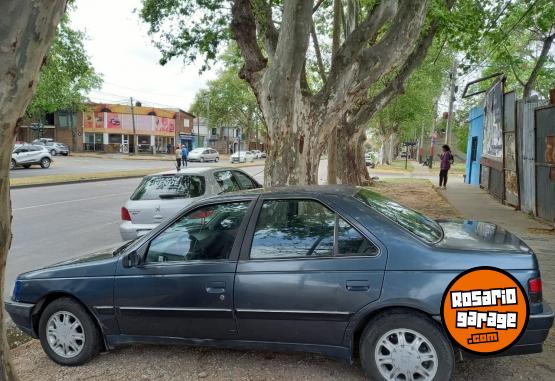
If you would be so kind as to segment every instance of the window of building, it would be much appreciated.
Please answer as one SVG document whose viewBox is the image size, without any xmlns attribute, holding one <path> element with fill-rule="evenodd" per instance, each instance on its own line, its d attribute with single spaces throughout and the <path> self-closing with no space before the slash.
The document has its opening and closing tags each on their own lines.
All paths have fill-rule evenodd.
<svg viewBox="0 0 555 381">
<path fill-rule="evenodd" d="M 122 142 L 122 135 L 118 134 L 109 134 L 108 138 L 108 142 L 111 144 L 121 144 Z"/>
<path fill-rule="evenodd" d="M 211 135 L 216 136 L 217 136 L 218 132 L 217 134 L 217 128 L 212 128 L 211 131 Z"/>
</svg>

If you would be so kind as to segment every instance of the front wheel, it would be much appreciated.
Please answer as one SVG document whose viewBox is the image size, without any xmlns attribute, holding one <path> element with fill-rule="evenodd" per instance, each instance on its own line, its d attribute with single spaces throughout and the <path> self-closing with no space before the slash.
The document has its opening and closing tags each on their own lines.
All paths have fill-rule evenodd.
<svg viewBox="0 0 555 381">
<path fill-rule="evenodd" d="M 387 312 L 376 317 L 369 322 L 360 339 L 360 358 L 362 366 L 367 376 L 373 380 L 390 380 L 394 381 L 407 380 L 436 381 L 451 379 L 454 366 L 454 357 L 453 350 L 448 340 L 433 321 L 423 315 L 417 313 L 393 312 Z"/>
<path fill-rule="evenodd" d="M 50 168 L 51 160 L 47 158 L 42 158 L 40 162 L 40 166 L 44 169 Z"/>
<path fill-rule="evenodd" d="M 62 298 L 54 301 L 47 306 L 40 317 L 39 326 L 39 336 L 42 347 L 45 352 L 53 361 L 61 365 L 67 365 L 71 366 L 82 365 L 98 353 L 100 349 L 101 339 L 100 333 L 91 316 L 80 304 L 69 298 Z"/>
<path fill-rule="evenodd" d="M 10 169 L 15 169 L 17 165 L 16 161 L 13 159 L 11 160 Z"/>
<path fill-rule="evenodd" d="M 219 161 L 219 157 L 215 157 L 214 161 L 217 163 Z"/>
<path fill-rule="evenodd" d="M 198 160 L 202 163 L 204 163 L 205 159 L 204 161 L 204 157 L 200 157 L 200 160 Z"/>
</svg>

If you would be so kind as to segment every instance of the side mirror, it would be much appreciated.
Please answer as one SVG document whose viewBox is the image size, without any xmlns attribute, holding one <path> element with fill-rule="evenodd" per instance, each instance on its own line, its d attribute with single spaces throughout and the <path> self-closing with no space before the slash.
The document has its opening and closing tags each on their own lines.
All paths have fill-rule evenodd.
<svg viewBox="0 0 555 381">
<path fill-rule="evenodd" d="M 127 256 L 123 258 L 123 262 L 122 263 L 125 268 L 137 267 L 141 265 L 142 264 L 142 260 L 141 256 L 136 252 L 138 251 L 132 251 L 132 252 L 127 255 Z"/>
</svg>

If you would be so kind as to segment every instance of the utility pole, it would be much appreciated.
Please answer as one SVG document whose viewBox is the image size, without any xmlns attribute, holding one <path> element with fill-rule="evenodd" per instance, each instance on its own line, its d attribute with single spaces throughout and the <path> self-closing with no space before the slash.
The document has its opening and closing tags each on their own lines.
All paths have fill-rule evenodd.
<svg viewBox="0 0 555 381">
<path fill-rule="evenodd" d="M 447 126 L 445 136 L 445 144 L 451 144 L 451 139 L 453 118 L 453 108 L 455 97 L 457 68 L 458 64 L 457 59 L 454 59 L 452 68 L 450 74 L 450 91 L 449 102 L 448 115 Z"/>
<path fill-rule="evenodd" d="M 417 160 L 420 164 L 422 161 L 422 157 L 424 153 L 423 145 L 424 133 L 424 123 L 422 123 L 420 136 L 417 154 Z"/>
<path fill-rule="evenodd" d="M 436 99 L 434 103 L 433 119 L 432 124 L 431 142 L 430 153 L 429 163 L 428 164 L 429 168 L 432 168 L 433 163 L 434 151 L 434 147 L 436 140 L 437 136 L 436 129 L 437 111 L 438 103 L 438 99 Z"/>
<path fill-rule="evenodd" d="M 197 119 L 197 147 L 194 148 L 196 148 L 200 147 L 200 116 L 198 116 Z"/>
<path fill-rule="evenodd" d="M 137 154 L 137 146 L 138 140 L 136 134 L 135 118 L 134 111 L 134 104 L 133 99 L 134 98 L 130 97 L 130 101 L 132 118 L 133 136 L 133 153 Z M 128 149 L 129 153 L 129 155 L 132 155 L 132 153 L 130 149 Z"/>
</svg>

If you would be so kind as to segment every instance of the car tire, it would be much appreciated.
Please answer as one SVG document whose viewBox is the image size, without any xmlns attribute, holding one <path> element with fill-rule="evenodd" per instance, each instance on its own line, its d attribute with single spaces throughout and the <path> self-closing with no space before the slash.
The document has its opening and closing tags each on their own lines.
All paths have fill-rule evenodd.
<svg viewBox="0 0 555 381">
<path fill-rule="evenodd" d="M 219 157 L 215 157 L 214 162 L 218 163 L 217 162 L 219 161 Z"/>
<path fill-rule="evenodd" d="M 368 378 L 375 380 L 397 380 L 402 374 L 407 380 L 406 373 L 412 372 L 412 379 L 437 381 L 451 379 L 454 367 L 454 355 L 452 346 L 436 323 L 426 316 L 415 312 L 392 311 L 381 314 L 371 320 L 367 325 L 361 336 L 359 350 L 361 365 Z M 416 345 L 418 339 L 422 341 L 418 347 L 412 348 L 410 344 Z M 401 373 L 393 377 L 396 371 Z M 420 369 L 414 368 L 419 364 Z M 415 378 L 415 374 L 421 376 Z M 379 365 L 380 356 L 382 361 Z"/>
<path fill-rule="evenodd" d="M 205 159 L 204 161 L 204 157 L 200 157 L 199 161 L 202 163 L 204 163 Z"/>
<path fill-rule="evenodd" d="M 50 151 L 50 153 L 52 156 L 56 156 L 57 154 L 56 149 L 55 151 L 54 149 Z"/>
<path fill-rule="evenodd" d="M 101 334 L 93 318 L 83 306 L 70 298 L 63 298 L 55 300 L 47 305 L 40 317 L 39 324 L 39 338 L 43 349 L 48 356 L 55 362 L 61 365 L 71 366 L 82 365 L 98 354 L 101 348 L 102 339 Z M 83 339 L 69 339 L 63 336 L 63 329 L 61 338 L 56 336 L 56 326 L 63 325 L 65 329 L 69 323 L 74 336 L 79 335 Z M 71 341 L 71 345 L 67 345 L 66 340 Z"/>
<path fill-rule="evenodd" d="M 41 159 L 40 164 L 41 168 L 46 169 L 50 167 L 51 161 L 49 158 L 46 157 Z"/>
<path fill-rule="evenodd" d="M 11 159 L 10 168 L 11 169 L 15 169 L 17 165 L 16 161 L 13 159 Z"/>
</svg>

